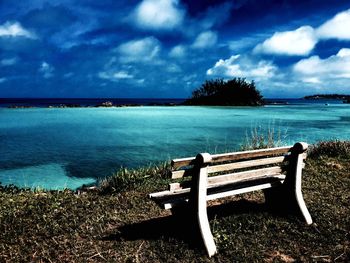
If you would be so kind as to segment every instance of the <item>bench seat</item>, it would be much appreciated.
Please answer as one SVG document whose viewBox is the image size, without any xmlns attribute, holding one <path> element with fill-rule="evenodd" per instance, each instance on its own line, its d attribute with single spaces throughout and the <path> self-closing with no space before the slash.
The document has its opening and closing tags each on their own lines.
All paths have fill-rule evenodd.
<svg viewBox="0 0 350 263">
<path fill-rule="evenodd" d="M 282 184 L 286 176 L 283 174 L 272 174 L 270 175 L 264 175 L 254 179 L 255 180 L 242 180 L 230 183 L 225 182 L 221 183 L 213 184 L 208 184 L 206 199 L 208 201 L 244 193 L 271 188 Z M 162 209 L 171 209 L 177 206 L 185 204 L 189 201 L 191 187 L 186 187 L 182 188 L 181 187 L 171 190 L 167 190 L 155 193 L 149 194 L 149 197 L 155 201 Z"/>
</svg>

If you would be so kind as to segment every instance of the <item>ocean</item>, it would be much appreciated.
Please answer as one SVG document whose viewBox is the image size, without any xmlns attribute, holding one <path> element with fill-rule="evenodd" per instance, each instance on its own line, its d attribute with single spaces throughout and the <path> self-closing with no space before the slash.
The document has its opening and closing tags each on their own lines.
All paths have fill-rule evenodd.
<svg viewBox="0 0 350 263">
<path fill-rule="evenodd" d="M 36 108 L 16 109 L 6 108 L 15 105 L 19 105 L 19 101 L 2 100 L 0 105 L 0 182 L 4 185 L 14 184 L 23 187 L 36 187 L 48 189 L 59 189 L 66 188 L 75 189 L 83 184 L 91 184 L 104 177 L 109 176 L 122 167 L 134 168 L 181 157 L 195 156 L 199 152 L 215 153 L 238 150 L 254 130 L 266 134 L 268 130 L 273 130 L 276 136 L 281 138 L 283 144 L 292 144 L 297 141 L 304 141 L 310 143 L 328 139 L 350 139 L 350 104 L 344 104 L 340 101 L 335 101 L 273 100 L 278 104 L 259 107 L 151 106 L 99 108 L 48 108 L 48 106 L 58 106 L 62 104 L 78 104 L 84 106 L 92 106 L 111 99 L 87 100 L 51 100 L 21 101 L 27 106 L 37 106 Z M 120 104 L 163 105 L 182 102 L 180 100 L 153 100 L 133 101 L 120 101 Z"/>
</svg>

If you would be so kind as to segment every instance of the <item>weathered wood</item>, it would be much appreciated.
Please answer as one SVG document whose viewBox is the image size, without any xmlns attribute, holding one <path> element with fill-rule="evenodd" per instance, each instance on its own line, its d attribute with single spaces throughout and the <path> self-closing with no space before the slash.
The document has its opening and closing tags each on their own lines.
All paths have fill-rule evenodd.
<svg viewBox="0 0 350 263">
<path fill-rule="evenodd" d="M 221 175 L 210 177 L 208 179 L 208 185 L 209 187 L 213 187 L 219 185 L 236 183 L 249 180 L 254 180 L 269 176 L 278 175 L 282 173 L 283 171 L 281 167 L 279 166 L 273 166 L 275 167 L 264 168 L 260 169 L 250 170 L 242 172 L 226 174 L 225 175 Z"/>
<path fill-rule="evenodd" d="M 286 176 L 282 174 L 277 174 L 275 175 L 271 175 L 261 176 L 253 181 L 249 180 L 245 181 L 244 180 L 231 184 L 224 183 L 220 184 L 211 185 L 207 185 L 207 201 L 235 195 L 251 191 L 260 189 L 256 184 L 257 180 L 261 180 L 262 189 L 264 189 L 276 186 L 282 184 Z M 176 206 L 182 205 L 188 202 L 190 195 L 190 188 L 187 182 L 187 187 L 174 190 L 175 191 L 164 191 L 154 194 L 150 194 L 149 196 L 160 205 L 161 208 L 166 209 L 170 209 Z M 248 189 L 247 191 L 243 190 L 242 191 L 239 189 Z"/>
<path fill-rule="evenodd" d="M 171 174 L 171 178 L 174 179 L 179 179 L 185 177 L 192 176 L 193 174 L 193 168 L 191 169 L 184 170 L 172 171 Z"/>
<path fill-rule="evenodd" d="M 236 195 L 250 192 L 260 190 L 271 188 L 275 186 L 280 186 L 281 184 L 281 182 L 277 181 L 273 181 L 275 182 L 272 182 L 250 186 L 245 187 L 232 190 L 228 191 L 224 191 L 217 193 L 208 195 L 207 197 L 207 201 L 212 200 L 218 199 L 222 198 Z M 278 176 L 275 177 L 278 178 Z"/>
<path fill-rule="evenodd" d="M 173 191 L 176 190 L 181 189 L 181 187 L 180 183 L 173 183 L 169 184 L 169 191 Z"/>
<path fill-rule="evenodd" d="M 253 158 L 258 157 L 275 155 L 279 155 L 288 153 L 291 148 L 291 146 L 285 146 L 283 147 L 278 147 L 266 149 L 262 149 L 249 151 L 235 152 L 220 154 L 211 155 L 212 159 L 212 163 L 222 162 L 227 161 L 232 161 L 236 160 Z M 173 168 L 173 169 L 177 169 L 181 167 L 187 166 L 194 165 L 194 163 L 195 157 L 191 157 L 189 158 L 173 159 L 171 163 Z"/>
<path fill-rule="evenodd" d="M 209 166 L 208 169 L 208 174 L 212 173 L 228 171 L 236 169 L 240 169 L 245 168 L 261 166 L 265 165 L 274 164 L 280 163 L 286 160 L 286 156 L 280 156 L 278 157 L 274 157 L 259 159 L 252 160 L 232 163 L 228 163 L 226 164 Z M 188 176 L 192 176 L 193 172 L 193 168 L 188 170 L 184 170 L 174 171 L 172 173 L 172 179 L 177 179 Z"/>
<path fill-rule="evenodd" d="M 281 186 L 285 178 L 285 175 L 274 175 L 258 178 L 262 182 L 252 181 L 244 181 L 234 184 L 226 184 L 211 186 L 207 185 L 207 195 L 206 199 L 207 201 L 226 197 L 253 191 L 258 190 L 265 189 L 277 186 Z M 188 203 L 190 196 L 190 190 L 192 190 L 188 187 L 186 188 L 180 189 L 174 192 L 168 191 L 164 191 L 161 196 L 156 196 L 151 198 L 159 204 L 161 208 L 166 209 L 171 209 L 178 206 Z"/>
<path fill-rule="evenodd" d="M 162 191 L 149 194 L 148 197 L 152 199 L 161 198 L 161 197 L 170 195 L 170 194 L 174 193 L 173 191 L 165 190 L 166 191 Z"/>
<path fill-rule="evenodd" d="M 171 165 L 173 169 L 175 169 L 186 166 L 194 165 L 195 157 L 189 157 L 187 158 L 174 159 L 171 161 Z"/>
<path fill-rule="evenodd" d="M 272 164 L 276 164 L 281 163 L 286 159 L 283 155 L 279 157 L 275 157 L 260 159 L 255 160 L 238 162 L 225 164 L 221 165 L 216 165 L 208 167 L 208 174 L 213 173 L 227 171 L 238 169 L 254 167 Z"/>
<path fill-rule="evenodd" d="M 247 171 L 216 176 L 206 178 L 208 179 L 207 188 L 209 189 L 215 187 L 222 186 L 228 184 L 235 184 L 252 180 L 264 179 L 269 178 L 280 178 L 284 179 L 285 175 L 281 174 L 283 170 L 278 166 L 274 166 L 274 167 L 252 170 Z M 169 191 L 163 191 L 149 194 L 149 197 L 155 199 L 166 198 L 166 197 L 179 195 L 190 192 L 191 182 L 187 181 L 189 182 L 169 184 Z"/>
</svg>

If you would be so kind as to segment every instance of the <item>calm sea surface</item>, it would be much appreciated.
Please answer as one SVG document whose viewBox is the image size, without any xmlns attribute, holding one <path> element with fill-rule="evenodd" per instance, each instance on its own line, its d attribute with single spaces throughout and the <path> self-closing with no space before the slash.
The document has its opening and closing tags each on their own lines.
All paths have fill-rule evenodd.
<svg viewBox="0 0 350 263">
<path fill-rule="evenodd" d="M 153 106 L 118 108 L 45 108 L 15 109 L 0 108 L 0 181 L 3 185 L 10 184 L 21 186 L 55 189 L 67 187 L 74 189 L 84 184 L 93 183 L 99 178 L 107 177 L 122 166 L 136 167 L 177 157 L 195 156 L 199 151 L 213 153 L 238 149 L 245 140 L 247 134 L 256 128 L 266 132 L 269 128 L 280 134 L 284 144 L 291 144 L 297 141 L 305 141 L 309 143 L 325 139 L 350 139 L 350 105 L 337 102 L 327 104 L 323 103 L 304 103 L 289 105 L 274 105 L 262 107 L 188 107 L 184 106 L 166 107 Z"/>
</svg>

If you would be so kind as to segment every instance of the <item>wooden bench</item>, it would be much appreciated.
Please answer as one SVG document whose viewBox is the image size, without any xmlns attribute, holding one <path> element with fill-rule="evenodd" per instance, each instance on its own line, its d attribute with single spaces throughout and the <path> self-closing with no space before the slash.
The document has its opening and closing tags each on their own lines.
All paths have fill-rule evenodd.
<svg viewBox="0 0 350 263">
<path fill-rule="evenodd" d="M 209 257 L 216 253 L 216 246 L 211 232 L 207 214 L 207 201 L 263 189 L 265 194 L 265 201 L 272 200 L 283 201 L 284 209 L 292 209 L 300 214 L 307 224 L 312 224 L 312 219 L 304 201 L 301 190 L 301 178 L 308 145 L 300 141 L 293 146 L 281 147 L 211 155 L 208 153 L 201 153 L 194 157 L 178 159 L 172 160 L 172 179 L 182 179 L 182 182 L 171 183 L 168 190 L 149 194 L 149 197 L 157 203 L 164 209 L 173 209 L 185 204 L 189 204 L 191 213 L 193 212 L 199 227 L 202 239 Z M 188 176 L 192 176 L 191 180 L 183 180 Z"/>
</svg>

